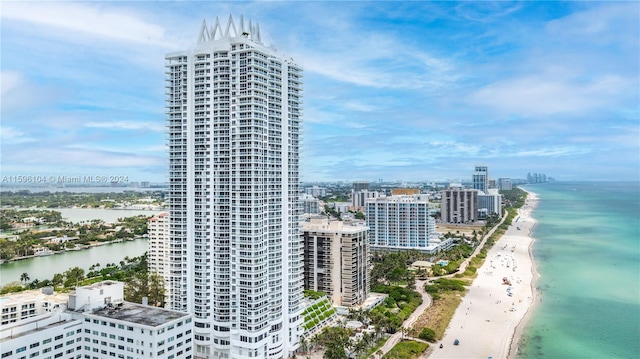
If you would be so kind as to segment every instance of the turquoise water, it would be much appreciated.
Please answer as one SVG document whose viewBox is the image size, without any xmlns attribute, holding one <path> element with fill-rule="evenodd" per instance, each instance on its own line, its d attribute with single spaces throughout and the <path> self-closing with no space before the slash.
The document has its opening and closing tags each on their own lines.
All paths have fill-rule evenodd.
<svg viewBox="0 0 640 359">
<path fill-rule="evenodd" d="M 538 222 L 533 232 L 536 241 L 533 248 L 538 271 L 541 276 L 537 282 L 541 300 L 525 330 L 518 358 L 640 358 L 640 183 L 594 182 L 575 183 L 551 183 L 524 187 L 539 195 L 539 203 L 532 215 Z"/>
</svg>

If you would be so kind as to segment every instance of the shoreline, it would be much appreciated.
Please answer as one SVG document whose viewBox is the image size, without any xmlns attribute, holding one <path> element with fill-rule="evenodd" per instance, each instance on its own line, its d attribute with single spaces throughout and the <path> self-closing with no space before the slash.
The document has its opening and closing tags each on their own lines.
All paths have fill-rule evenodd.
<svg viewBox="0 0 640 359">
<path fill-rule="evenodd" d="M 517 325 L 512 334 L 507 358 L 512 359 L 516 359 L 522 344 L 522 338 L 525 328 L 532 318 L 540 301 L 541 301 L 540 294 L 536 288 L 537 283 L 540 276 L 537 267 L 533 250 L 533 246 L 536 240 L 532 233 L 538 221 L 532 218 L 534 222 L 530 229 L 528 235 L 531 239 L 528 250 L 531 262 L 531 271 L 532 277 L 530 285 L 532 296 L 532 302 L 526 312 Z M 523 191 L 527 192 L 527 199 L 524 201 L 528 201 L 531 195 L 535 197 L 536 203 L 531 209 L 530 217 L 531 216 L 537 205 L 538 198 L 536 193 L 523 189 Z"/>
<path fill-rule="evenodd" d="M 488 252 L 484 262 L 477 271 L 478 275 L 473 281 L 454 314 L 441 341 L 434 344 L 428 358 L 465 358 L 469 357 L 488 358 L 513 358 L 517 355 L 524 328 L 530 319 L 539 296 L 535 288 L 538 276 L 533 254 L 533 238 L 532 231 L 537 222 L 531 215 L 538 203 L 538 198 L 535 193 L 528 191 L 525 203 L 518 211 L 509 227 Z M 454 345 L 454 340 L 459 340 L 460 345 Z M 504 285 L 503 279 L 510 283 Z M 438 348 L 439 344 L 443 344 L 443 348 Z"/>
<path fill-rule="evenodd" d="M 33 255 L 17 257 L 0 261 L 0 265 L 19 261 L 37 258 L 44 257 L 53 256 L 70 252 L 87 250 L 96 247 L 112 244 L 138 240 L 138 239 L 149 238 L 145 236 L 137 236 L 139 237 L 127 238 L 122 238 L 115 240 L 103 242 L 93 242 L 80 248 L 67 249 L 58 251 L 53 251 L 49 254 L 43 255 Z"/>
</svg>

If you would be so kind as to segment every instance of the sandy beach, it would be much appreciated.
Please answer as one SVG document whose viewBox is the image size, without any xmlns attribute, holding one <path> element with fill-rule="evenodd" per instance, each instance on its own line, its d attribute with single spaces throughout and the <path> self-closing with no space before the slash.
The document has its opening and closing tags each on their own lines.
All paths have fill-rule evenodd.
<svg viewBox="0 0 640 359">
<path fill-rule="evenodd" d="M 535 193 L 529 192 L 525 205 L 518 210 L 518 214 L 507 231 L 489 251 L 485 262 L 477 271 L 478 275 L 455 313 L 442 341 L 432 345 L 429 358 L 503 358 L 514 357 L 525 320 L 535 301 L 535 291 L 533 287 L 537 276 L 531 250 L 533 239 L 530 233 L 536 222 L 530 215 L 535 207 L 538 199 Z M 455 339 L 459 340 L 459 345 L 454 345 Z M 444 348 L 438 348 L 441 342 Z"/>
</svg>

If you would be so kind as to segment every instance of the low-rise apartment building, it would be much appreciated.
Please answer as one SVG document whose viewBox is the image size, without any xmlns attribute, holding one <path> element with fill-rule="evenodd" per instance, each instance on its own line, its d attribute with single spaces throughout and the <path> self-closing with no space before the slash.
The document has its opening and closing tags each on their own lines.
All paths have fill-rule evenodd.
<svg viewBox="0 0 640 359">
<path fill-rule="evenodd" d="M 79 287 L 69 295 L 67 304 L 45 313 L 2 326 L 0 333 L 0 358 L 34 359 L 76 358 L 101 359 L 106 358 L 136 359 L 147 358 L 193 359 L 193 331 L 192 314 L 174 311 L 135 303 L 125 302 L 123 298 L 123 282 L 103 281 L 89 286 Z"/>
</svg>

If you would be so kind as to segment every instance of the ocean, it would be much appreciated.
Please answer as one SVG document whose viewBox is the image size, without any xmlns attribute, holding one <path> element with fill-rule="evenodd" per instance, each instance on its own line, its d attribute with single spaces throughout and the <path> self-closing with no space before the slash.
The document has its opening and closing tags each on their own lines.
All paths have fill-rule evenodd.
<svg viewBox="0 0 640 359">
<path fill-rule="evenodd" d="M 534 257 L 540 277 L 536 284 L 540 297 L 531 319 L 525 327 L 522 344 L 517 358 L 582 358 L 640 358 L 640 183 L 624 182 L 556 182 L 523 187 L 539 195 L 538 207 L 533 211 L 533 216 L 538 222 L 533 231 L 535 242 L 533 246 Z"/>
</svg>

